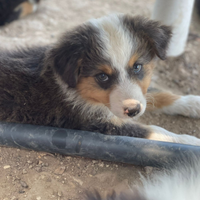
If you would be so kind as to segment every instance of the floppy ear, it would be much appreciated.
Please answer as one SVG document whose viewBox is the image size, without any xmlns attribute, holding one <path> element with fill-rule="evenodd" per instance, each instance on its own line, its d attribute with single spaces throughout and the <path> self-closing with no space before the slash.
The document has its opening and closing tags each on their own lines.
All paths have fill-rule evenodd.
<svg viewBox="0 0 200 200">
<path fill-rule="evenodd" d="M 80 74 L 84 71 L 83 69 L 87 68 L 92 62 L 94 60 L 98 61 L 100 57 L 100 53 L 102 48 L 102 45 L 98 35 L 99 34 L 97 29 L 89 24 L 85 24 L 80 26 L 79 26 L 74 29 L 63 36 L 56 46 L 51 49 L 48 58 L 55 71 L 69 87 L 74 88 L 76 87 L 79 77 L 84 74 Z"/>
<path fill-rule="evenodd" d="M 172 31 L 171 33 L 171 28 L 170 26 L 160 25 L 160 23 L 156 21 L 145 19 L 147 18 L 139 17 L 135 17 L 125 16 L 123 21 L 126 27 L 133 32 L 134 36 L 135 34 L 140 41 L 140 38 L 143 42 L 147 42 L 150 46 L 149 50 L 153 58 L 156 54 L 160 59 L 164 60 L 166 58 L 166 54 L 169 42 L 170 42 Z"/>
<path fill-rule="evenodd" d="M 166 55 L 168 47 L 171 37 L 171 27 L 163 25 L 159 25 L 159 23 L 158 22 L 150 21 L 149 27 L 150 28 L 145 30 L 147 33 L 149 37 L 149 39 L 152 44 L 153 49 L 155 53 L 159 58 L 163 60 L 166 59 Z"/>
<path fill-rule="evenodd" d="M 84 46 L 80 43 L 80 38 L 76 38 L 76 35 L 70 34 L 65 36 L 64 36 L 57 46 L 52 49 L 50 53 L 50 58 L 53 65 L 53 67 L 56 73 L 61 77 L 64 82 L 68 84 L 69 87 L 75 88 L 78 80 L 79 73 L 81 62 L 81 58 L 84 50 Z"/>
</svg>

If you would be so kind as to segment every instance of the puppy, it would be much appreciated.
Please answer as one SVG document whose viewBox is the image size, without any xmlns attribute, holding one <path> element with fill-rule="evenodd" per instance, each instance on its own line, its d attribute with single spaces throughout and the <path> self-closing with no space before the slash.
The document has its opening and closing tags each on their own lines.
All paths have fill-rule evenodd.
<svg viewBox="0 0 200 200">
<path fill-rule="evenodd" d="M 148 89 L 153 71 L 154 67 L 153 63 L 156 58 L 165 59 L 167 47 L 171 36 L 171 32 L 170 27 L 161 25 L 157 22 L 146 19 L 142 17 L 134 17 L 126 15 L 110 15 L 97 19 L 93 19 L 64 34 L 57 43 L 53 45 L 22 50 L 8 51 L 1 51 L 0 56 L 0 120 L 9 122 L 24 123 L 74 129 L 78 129 L 97 132 L 104 134 L 129 136 L 157 140 L 200 145 L 200 140 L 195 137 L 187 135 L 177 135 L 159 127 L 142 125 L 135 120 L 147 110 L 154 110 L 158 109 L 168 114 L 178 114 L 190 117 L 200 117 L 200 97 L 191 95 L 187 96 L 180 96 L 167 92 L 154 89 Z"/>
<path fill-rule="evenodd" d="M 40 0 L 0 0 L 0 26 L 7 24 L 13 21 L 24 17 L 36 11 L 38 7 L 38 4 Z"/>
<path fill-rule="evenodd" d="M 157 173 L 153 173 L 150 177 L 146 178 L 142 177 L 142 186 L 135 186 L 132 190 L 128 191 L 121 192 L 121 195 L 114 192 L 105 198 L 102 197 L 97 191 L 92 193 L 87 193 L 85 200 L 188 200 L 186 199 L 194 200 L 198 200 L 200 195 L 200 175 L 199 171 L 200 167 L 200 162 L 198 158 L 191 157 L 193 158 L 189 160 L 182 159 L 182 165 L 178 166 L 174 169 L 170 170 L 161 171 Z"/>
</svg>

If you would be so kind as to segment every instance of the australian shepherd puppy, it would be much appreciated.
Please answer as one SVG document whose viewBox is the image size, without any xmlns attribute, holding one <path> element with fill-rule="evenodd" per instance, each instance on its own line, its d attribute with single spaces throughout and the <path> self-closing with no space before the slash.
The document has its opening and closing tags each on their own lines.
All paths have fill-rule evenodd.
<svg viewBox="0 0 200 200">
<path fill-rule="evenodd" d="M 135 120 L 139 117 L 147 110 L 154 110 L 158 109 L 168 114 L 178 114 L 190 117 L 200 117 L 200 97 L 191 95 L 187 96 L 180 96 L 167 92 L 154 89 L 148 89 L 153 71 L 155 58 L 165 59 L 167 47 L 170 40 L 171 32 L 170 28 L 154 21 L 148 20 L 142 17 L 134 17 L 120 14 L 115 16 L 114 14 L 97 19 L 93 19 L 64 34 L 56 44 L 42 47 L 36 47 L 29 49 L 22 50 L 0 51 L 0 121 L 23 123 L 42 125 L 99 132 L 103 134 L 137 137 L 157 140 L 200 145 L 200 140 L 195 137 L 187 135 L 177 135 L 159 127 L 142 125 Z"/>
<path fill-rule="evenodd" d="M 92 193 L 87 193 L 85 200 L 189 200 L 199 200 L 200 194 L 200 175 L 199 171 L 200 167 L 200 163 L 199 158 L 194 158 L 192 155 L 192 159 L 188 160 L 189 159 L 183 159 L 181 164 L 170 170 L 166 170 L 155 173 L 146 178 L 141 177 L 142 185 L 138 186 L 133 186 L 133 188 L 128 191 L 119 192 L 119 191 L 113 192 L 106 197 L 102 197 L 97 191 Z"/>
<path fill-rule="evenodd" d="M 38 4 L 40 0 L 0 0 L 0 26 L 7 24 L 13 21 L 24 17 L 36 11 L 38 7 Z"/>
</svg>

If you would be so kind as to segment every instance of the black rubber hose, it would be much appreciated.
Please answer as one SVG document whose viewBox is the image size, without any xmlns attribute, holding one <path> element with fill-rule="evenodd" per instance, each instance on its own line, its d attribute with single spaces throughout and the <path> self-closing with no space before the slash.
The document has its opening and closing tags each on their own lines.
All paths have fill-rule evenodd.
<svg viewBox="0 0 200 200">
<path fill-rule="evenodd" d="M 126 163 L 143 166 L 165 167 L 170 165 L 170 166 L 180 161 L 182 156 L 189 158 L 192 155 L 200 156 L 200 147 L 195 146 L 164 142 L 121 136 L 111 136 L 85 131 L 72 130 L 52 127 L 10 123 L 0 122 L 0 145 L 34 150 L 73 156 L 81 156 L 96 159 Z"/>
</svg>

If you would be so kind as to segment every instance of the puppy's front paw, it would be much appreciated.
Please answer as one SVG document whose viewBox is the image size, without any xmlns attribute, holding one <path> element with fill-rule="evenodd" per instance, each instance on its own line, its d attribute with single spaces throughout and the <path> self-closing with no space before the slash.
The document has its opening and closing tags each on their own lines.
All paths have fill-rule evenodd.
<svg viewBox="0 0 200 200">
<path fill-rule="evenodd" d="M 186 95 L 188 96 L 182 96 L 173 103 L 173 104 L 163 108 L 162 111 L 167 114 L 174 115 L 182 115 L 188 117 L 200 118 L 200 96 L 190 95 Z"/>
<path fill-rule="evenodd" d="M 148 126 L 150 127 L 151 132 L 148 137 L 148 139 L 160 141 L 170 142 L 177 143 L 187 144 L 191 145 L 200 146 L 200 139 L 194 136 L 189 135 L 185 134 L 181 134 L 181 135 L 173 133 L 162 128 L 157 126 L 152 125 Z"/>
<path fill-rule="evenodd" d="M 179 143 L 192 145 L 196 146 L 200 146 L 200 139 L 194 136 L 183 134 L 184 135 L 179 135 Z"/>
</svg>

